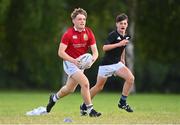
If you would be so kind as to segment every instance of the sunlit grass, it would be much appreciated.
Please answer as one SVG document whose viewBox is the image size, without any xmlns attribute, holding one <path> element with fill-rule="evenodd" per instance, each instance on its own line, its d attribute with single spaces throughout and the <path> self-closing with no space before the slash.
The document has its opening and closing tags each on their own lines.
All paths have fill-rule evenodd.
<svg viewBox="0 0 180 125">
<path fill-rule="evenodd" d="M 136 94 L 128 96 L 128 102 L 134 109 L 135 113 L 128 113 L 123 110 L 118 109 L 117 105 L 120 95 L 117 93 L 102 93 L 96 96 L 93 101 L 94 107 L 98 111 L 102 112 L 102 116 L 97 118 L 83 117 L 79 115 L 79 106 L 82 102 L 82 99 L 80 93 L 74 93 L 60 100 L 57 103 L 50 114 L 41 116 L 26 116 L 25 113 L 30 110 L 31 110 L 40 106 L 46 106 L 49 97 L 49 93 L 45 92 L 0 92 L 0 123 L 3 124 L 63 124 L 69 124 L 62 121 L 66 118 L 71 118 L 73 124 L 180 124 L 180 95 L 156 94 Z"/>
</svg>

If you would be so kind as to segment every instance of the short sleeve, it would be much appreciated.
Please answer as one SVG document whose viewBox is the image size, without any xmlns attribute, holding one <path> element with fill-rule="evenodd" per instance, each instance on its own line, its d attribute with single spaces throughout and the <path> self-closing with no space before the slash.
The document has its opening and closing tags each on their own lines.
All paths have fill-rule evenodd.
<svg viewBox="0 0 180 125">
<path fill-rule="evenodd" d="M 95 37 L 93 33 L 90 35 L 92 35 L 91 39 L 92 38 L 90 42 L 90 45 L 92 45 L 96 43 Z"/>
<path fill-rule="evenodd" d="M 110 44 L 114 41 L 113 33 L 109 33 L 109 34 L 106 40 L 105 41 L 104 45 L 105 43 L 105 45 Z"/>
<path fill-rule="evenodd" d="M 68 33 L 66 33 L 68 32 L 64 33 L 61 39 L 61 42 L 65 44 L 66 45 L 68 45 L 70 41 L 70 39 Z"/>
<path fill-rule="evenodd" d="M 90 38 L 89 45 L 90 46 L 96 43 L 96 40 L 94 34 L 90 28 L 88 28 L 88 32 L 90 33 L 88 33 Z"/>
</svg>

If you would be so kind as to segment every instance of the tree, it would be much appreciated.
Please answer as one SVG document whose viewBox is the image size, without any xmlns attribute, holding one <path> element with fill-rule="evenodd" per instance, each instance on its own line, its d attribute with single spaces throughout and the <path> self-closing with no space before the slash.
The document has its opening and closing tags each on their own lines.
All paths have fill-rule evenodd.
<svg viewBox="0 0 180 125">
<path fill-rule="evenodd" d="M 179 79 L 178 79 L 180 75 L 179 70 L 180 68 L 179 64 L 180 60 L 177 56 L 177 53 L 180 53 L 180 49 L 178 49 L 180 38 L 178 34 L 180 25 L 179 20 L 180 22 L 180 17 L 178 16 L 180 13 L 180 8 L 179 6 L 180 2 L 176 0 L 167 0 L 163 2 L 160 0 L 153 1 L 155 0 L 144 1 L 138 1 L 137 13 L 137 25 L 136 32 L 137 30 L 136 43 L 136 64 L 138 64 L 136 67 L 136 75 L 138 76 L 136 80 L 139 81 L 139 89 L 142 91 L 177 91 L 179 84 Z M 153 5 L 153 10 L 152 8 Z"/>
<path fill-rule="evenodd" d="M 57 51 L 58 43 L 53 39 L 60 35 L 59 29 L 63 25 L 60 21 L 64 22 L 61 16 L 63 16 L 64 12 L 62 1 L 54 0 L 44 1 L 46 0 L 37 0 L 39 1 L 33 0 L 29 1 L 21 0 L 12 0 L 9 5 L 9 7 L 7 10 L 6 18 L 4 20 L 4 40 L 2 44 L 1 51 L 1 59 L 0 57 L 1 63 L 1 86 L 8 87 L 24 88 L 25 87 L 45 87 L 49 88 L 50 86 L 54 87 L 58 85 L 59 75 L 62 73 L 57 69 L 58 65 L 58 57 L 53 55 L 57 55 Z M 56 83 L 51 85 L 50 83 Z"/>
<path fill-rule="evenodd" d="M 128 0 L 128 5 L 129 11 L 128 13 L 130 18 L 129 23 L 129 32 L 131 36 L 131 39 L 129 45 L 127 47 L 127 53 L 126 58 L 128 67 L 134 75 L 134 62 L 135 64 L 134 59 L 134 42 L 133 44 L 134 40 L 135 33 L 136 17 L 136 12 L 137 2 L 136 0 L 130 1 L 132 0 Z M 133 86 L 131 90 L 131 93 L 135 93 L 136 91 L 135 84 L 133 84 Z"/>
</svg>

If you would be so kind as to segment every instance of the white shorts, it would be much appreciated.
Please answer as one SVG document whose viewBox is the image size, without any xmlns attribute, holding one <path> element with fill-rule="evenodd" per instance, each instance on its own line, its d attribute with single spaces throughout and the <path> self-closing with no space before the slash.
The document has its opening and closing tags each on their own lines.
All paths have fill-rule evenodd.
<svg viewBox="0 0 180 125">
<path fill-rule="evenodd" d="M 79 69 L 76 65 L 68 61 L 63 61 L 63 66 L 64 70 L 69 77 L 78 71 L 82 71 L 83 73 L 84 70 Z"/>
<path fill-rule="evenodd" d="M 112 75 L 116 75 L 116 72 L 121 68 L 125 66 L 122 62 L 117 62 L 119 63 L 108 65 L 100 66 L 99 65 L 98 76 L 104 77 L 108 78 L 106 77 L 111 77 Z"/>
</svg>

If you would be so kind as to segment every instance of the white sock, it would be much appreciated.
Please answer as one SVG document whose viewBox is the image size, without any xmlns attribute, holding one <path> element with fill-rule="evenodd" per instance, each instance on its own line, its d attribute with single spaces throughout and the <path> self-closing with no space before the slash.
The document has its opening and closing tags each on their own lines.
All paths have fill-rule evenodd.
<svg viewBox="0 0 180 125">
<path fill-rule="evenodd" d="M 54 94 L 53 99 L 54 102 L 56 102 L 59 98 L 57 94 Z"/>
<path fill-rule="evenodd" d="M 87 113 L 89 114 L 93 108 L 93 104 L 88 104 L 90 105 L 86 105 L 87 109 Z"/>
</svg>

